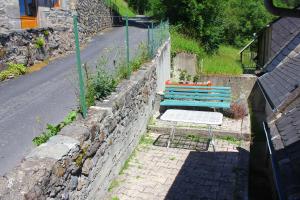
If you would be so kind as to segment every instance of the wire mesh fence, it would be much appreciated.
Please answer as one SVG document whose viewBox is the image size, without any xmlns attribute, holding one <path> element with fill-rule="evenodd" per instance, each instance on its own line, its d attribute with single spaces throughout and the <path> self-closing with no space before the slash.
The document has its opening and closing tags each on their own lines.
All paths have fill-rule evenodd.
<svg viewBox="0 0 300 200">
<path fill-rule="evenodd" d="M 78 68 L 78 75 L 80 100 L 80 108 L 83 115 L 85 118 L 87 111 L 87 107 L 94 105 L 96 100 L 102 100 L 112 92 L 120 81 L 124 79 L 129 79 L 131 73 L 138 70 L 143 64 L 151 59 L 155 56 L 158 49 L 169 37 L 169 25 L 168 21 L 154 24 L 150 22 L 147 29 L 147 25 L 137 27 L 129 26 L 129 18 L 125 17 L 125 27 L 117 27 L 118 31 L 122 30 L 123 33 L 119 35 L 114 39 L 119 42 L 114 44 L 108 43 L 107 45 L 94 62 L 85 62 L 80 59 L 81 50 L 79 47 L 80 45 L 78 41 L 76 42 L 77 48 L 77 67 L 82 66 Z M 74 31 L 78 36 L 77 20 L 75 16 L 74 21 Z"/>
<path fill-rule="evenodd" d="M 151 27 L 148 27 L 148 49 L 150 57 L 153 57 L 158 48 L 170 37 L 169 28 L 169 22 L 167 21 L 163 22 L 162 20 L 159 25 L 154 26 L 153 22 L 151 25 Z"/>
</svg>

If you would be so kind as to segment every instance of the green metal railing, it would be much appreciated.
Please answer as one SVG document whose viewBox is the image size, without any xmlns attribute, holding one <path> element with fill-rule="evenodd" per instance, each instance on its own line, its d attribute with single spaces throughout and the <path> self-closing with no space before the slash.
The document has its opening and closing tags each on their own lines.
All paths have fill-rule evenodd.
<svg viewBox="0 0 300 200">
<path fill-rule="evenodd" d="M 169 29 L 169 21 L 163 22 L 162 21 L 155 25 L 151 22 L 151 26 L 148 26 L 148 41 L 145 54 L 148 51 L 149 58 L 153 58 L 156 54 L 157 51 L 170 36 Z M 80 55 L 79 33 L 78 28 L 78 19 L 76 15 L 74 17 L 74 31 L 76 50 L 76 54 L 77 68 L 80 93 L 80 106 L 84 119 L 87 115 L 87 109 L 85 85 L 84 74 L 82 68 L 82 63 Z M 125 39 L 125 47 L 120 56 L 115 59 L 115 61 L 121 60 L 123 63 L 123 58 L 125 58 L 124 63 L 125 68 L 124 68 L 127 72 L 126 78 L 130 78 L 132 65 L 130 58 L 130 54 L 131 50 L 129 38 L 130 33 L 129 28 L 129 21 L 128 16 L 125 19 L 125 31 L 124 35 L 122 39 Z M 135 58 L 140 52 L 136 52 L 137 55 L 131 57 L 131 59 L 135 59 Z M 108 1 L 112 2 L 109 0 Z M 130 41 L 133 42 L 135 41 Z"/>
</svg>

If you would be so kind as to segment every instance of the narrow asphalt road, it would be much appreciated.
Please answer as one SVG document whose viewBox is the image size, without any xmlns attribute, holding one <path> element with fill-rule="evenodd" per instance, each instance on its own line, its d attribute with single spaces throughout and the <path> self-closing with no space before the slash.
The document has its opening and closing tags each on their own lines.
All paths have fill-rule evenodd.
<svg viewBox="0 0 300 200">
<path fill-rule="evenodd" d="M 77 83 L 76 64 L 74 54 L 54 61 L 40 71 L 0 83 L 0 176 L 4 174 L 15 167 L 29 151 L 33 148 L 32 139 L 43 131 L 47 123 L 56 124 L 62 121 L 69 112 L 77 108 L 78 104 L 76 93 Z M 95 66 L 100 56 L 108 54 L 110 57 L 109 62 L 114 59 L 116 49 L 125 46 L 125 27 L 118 27 L 103 32 L 95 37 L 81 53 L 82 62 L 86 62 L 91 66 Z M 133 27 L 129 27 L 131 55 L 135 54 L 140 43 L 147 40 L 147 29 Z M 113 67 L 109 67 L 108 71 L 113 71 Z"/>
</svg>

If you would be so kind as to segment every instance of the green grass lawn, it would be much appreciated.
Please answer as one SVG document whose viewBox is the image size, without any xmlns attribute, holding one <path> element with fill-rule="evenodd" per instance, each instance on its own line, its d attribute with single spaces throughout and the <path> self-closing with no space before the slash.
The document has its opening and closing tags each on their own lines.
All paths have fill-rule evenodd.
<svg viewBox="0 0 300 200">
<path fill-rule="evenodd" d="M 243 70 L 241 64 L 239 60 L 239 49 L 234 48 L 234 47 L 222 45 L 223 46 L 220 46 L 219 52 L 215 55 L 210 56 L 206 54 L 203 58 L 203 70 L 202 72 L 206 74 L 212 74 L 233 75 L 239 75 L 243 73 Z"/>
<path fill-rule="evenodd" d="M 173 29 L 171 27 L 171 41 L 172 47 L 171 52 L 172 50 L 172 56 L 174 56 L 178 53 L 183 52 L 196 54 L 198 57 L 202 57 L 205 54 L 203 48 L 193 39 L 185 36 L 179 33 Z"/>
<path fill-rule="evenodd" d="M 199 73 L 201 70 L 201 61 L 203 58 L 203 66 L 202 73 L 207 74 L 231 75 L 239 75 L 243 73 L 242 67 L 239 58 L 239 49 L 226 45 L 221 45 L 219 51 L 214 55 L 207 55 L 204 51 L 199 42 L 192 38 L 190 38 L 177 32 L 176 30 L 171 28 L 171 32 L 172 56 L 175 56 L 178 52 L 183 52 L 196 54 L 199 60 Z"/>
<path fill-rule="evenodd" d="M 126 1 L 122 0 L 112 0 L 112 1 L 117 7 L 119 11 L 119 13 L 121 16 L 125 16 L 128 15 L 128 17 L 135 17 L 136 15 L 132 9 L 130 8 L 129 7 Z"/>
</svg>

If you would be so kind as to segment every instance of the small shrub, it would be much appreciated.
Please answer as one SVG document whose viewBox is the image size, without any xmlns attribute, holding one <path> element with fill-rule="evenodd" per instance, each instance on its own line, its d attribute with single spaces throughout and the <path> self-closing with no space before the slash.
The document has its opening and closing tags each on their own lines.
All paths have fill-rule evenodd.
<svg viewBox="0 0 300 200">
<path fill-rule="evenodd" d="M 94 77 L 92 77 L 91 86 L 92 87 L 91 92 L 95 95 L 95 99 L 98 100 L 104 100 L 102 99 L 108 96 L 114 91 L 115 91 L 117 85 L 117 81 L 110 75 L 104 70 L 100 69 L 102 70 L 98 70 L 98 71 Z"/>
<path fill-rule="evenodd" d="M 230 108 L 225 114 L 229 117 L 235 119 L 242 119 L 248 114 L 247 111 L 246 106 L 242 104 L 236 103 L 237 102 L 233 103 L 232 103 Z"/>
<path fill-rule="evenodd" d="M 125 65 L 127 64 L 122 64 L 124 65 L 120 65 L 118 68 L 117 75 L 118 82 L 120 82 L 120 81 L 129 77 L 130 73 L 127 66 Z"/>
<path fill-rule="evenodd" d="M 186 80 L 187 72 L 186 70 L 181 70 L 180 73 L 179 77 L 180 81 L 185 81 Z"/>
<path fill-rule="evenodd" d="M 140 68 L 143 63 L 141 59 L 139 58 L 137 58 L 133 60 L 130 65 L 132 71 L 136 71 L 140 69 Z"/>
<path fill-rule="evenodd" d="M 191 75 L 187 75 L 186 78 L 187 81 L 191 81 L 192 77 Z"/>
<path fill-rule="evenodd" d="M 45 41 L 43 37 L 38 37 L 40 38 L 37 38 L 35 45 L 36 48 L 39 49 L 43 48 L 45 45 Z"/>
<path fill-rule="evenodd" d="M 19 76 L 26 73 L 27 69 L 24 64 L 20 64 L 8 63 L 8 68 L 5 70 L 1 72 L 0 73 L 0 81 L 2 81 L 10 77 L 14 77 Z"/>
<path fill-rule="evenodd" d="M 196 74 L 193 78 L 193 82 L 195 83 L 199 82 L 199 76 L 197 75 Z"/>
</svg>

